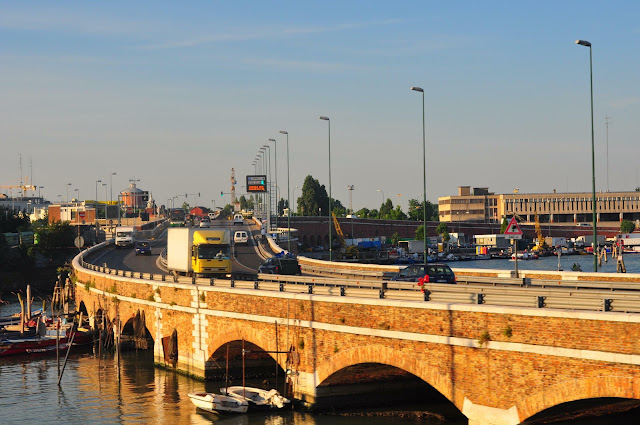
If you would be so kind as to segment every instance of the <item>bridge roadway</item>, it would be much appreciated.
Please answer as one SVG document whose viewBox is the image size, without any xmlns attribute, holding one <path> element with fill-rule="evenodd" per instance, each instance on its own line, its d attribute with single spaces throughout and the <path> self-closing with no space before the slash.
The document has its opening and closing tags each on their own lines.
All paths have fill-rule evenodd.
<svg viewBox="0 0 640 425">
<path fill-rule="evenodd" d="M 136 255 L 134 249 L 120 249 L 112 245 L 87 256 L 84 260 L 90 263 L 112 269 L 158 275 L 169 272 L 159 263 L 159 258 L 162 252 L 167 246 L 167 228 L 157 238 L 151 239 L 152 254 L 150 256 Z M 259 266 L 264 259 L 254 240 L 250 238 L 249 244 L 234 246 L 233 269 L 234 273 L 249 274 L 256 274 Z M 232 237 L 235 230 L 245 230 L 254 235 L 260 233 L 259 228 L 254 224 L 235 226 L 228 220 L 213 220 L 212 227 L 229 229 Z"/>
<path fill-rule="evenodd" d="M 572 308 L 538 305 L 510 305 L 499 293 L 525 293 L 541 289 L 533 287 L 483 285 L 497 292 L 487 292 L 482 304 L 472 291 L 451 301 L 444 297 L 427 299 L 421 289 L 404 290 L 395 288 L 363 287 L 362 282 L 343 278 L 328 284 L 329 279 L 306 277 L 289 278 L 264 275 L 259 283 L 216 280 L 213 286 L 203 279 L 196 285 L 183 278 L 178 283 L 119 275 L 89 266 L 78 256 L 74 261 L 78 305 L 91 316 L 105 313 L 112 318 L 119 314 L 124 321 L 139 314 L 147 318 L 146 327 L 156 342 L 154 349 L 156 361 L 184 372 L 204 376 L 223 358 L 226 346 L 243 341 L 268 352 L 288 350 L 289 356 L 268 354 L 288 374 L 293 396 L 307 404 L 340 394 L 350 396 L 364 387 L 345 386 L 337 377 L 353 376 L 353 369 L 372 364 L 384 365 L 411 375 L 428 384 L 453 403 L 474 424 L 517 424 L 545 410 L 571 401 L 612 398 L 640 400 L 640 314 L 604 310 L 596 303 Z M 573 288 L 556 287 L 558 293 L 584 293 L 578 286 L 607 285 L 594 279 L 610 278 L 609 285 L 631 285 L 640 280 L 638 275 L 612 276 L 581 274 L 583 281 L 569 273 L 570 280 L 556 279 L 556 285 L 572 282 Z M 170 336 L 177 331 L 178 354 L 175 366 L 166 360 L 161 340 Z M 427 291 L 452 293 L 477 289 L 467 284 L 451 285 L 429 284 Z M 624 297 L 638 299 L 638 292 L 622 290 Z M 609 289 L 610 297 L 621 291 Z"/>
</svg>

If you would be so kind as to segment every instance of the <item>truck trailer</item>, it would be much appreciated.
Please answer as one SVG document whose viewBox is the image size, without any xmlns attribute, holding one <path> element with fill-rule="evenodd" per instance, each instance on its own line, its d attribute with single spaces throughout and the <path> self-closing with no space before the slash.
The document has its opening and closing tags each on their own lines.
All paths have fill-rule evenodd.
<svg viewBox="0 0 640 425">
<path fill-rule="evenodd" d="M 221 229 L 177 228 L 168 228 L 167 251 L 167 267 L 171 273 L 176 275 L 180 274 L 188 276 L 203 277 L 216 276 L 231 277 L 232 269 L 231 252 L 231 238 L 229 230 Z"/>
</svg>

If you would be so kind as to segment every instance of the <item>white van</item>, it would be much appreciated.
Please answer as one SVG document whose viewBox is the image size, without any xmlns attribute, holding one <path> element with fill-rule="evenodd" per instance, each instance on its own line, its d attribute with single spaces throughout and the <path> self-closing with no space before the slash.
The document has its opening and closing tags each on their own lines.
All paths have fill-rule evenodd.
<svg viewBox="0 0 640 425">
<path fill-rule="evenodd" d="M 244 223 L 244 219 L 242 215 L 243 214 L 236 214 L 234 215 L 233 222 L 234 225 L 238 224 L 243 225 Z"/>
<path fill-rule="evenodd" d="M 118 226 L 115 230 L 115 245 L 117 248 L 122 247 L 133 247 L 135 240 L 135 231 L 134 227 L 130 226 Z"/>
<path fill-rule="evenodd" d="M 237 244 L 248 244 L 248 235 L 246 231 L 236 231 L 234 235 L 234 243 Z"/>
</svg>

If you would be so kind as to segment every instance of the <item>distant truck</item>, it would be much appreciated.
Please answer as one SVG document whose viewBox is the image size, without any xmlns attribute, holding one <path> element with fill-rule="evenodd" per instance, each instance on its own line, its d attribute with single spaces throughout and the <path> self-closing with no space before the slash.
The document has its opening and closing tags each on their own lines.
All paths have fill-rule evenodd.
<svg viewBox="0 0 640 425">
<path fill-rule="evenodd" d="M 133 247 L 135 240 L 135 228 L 131 226 L 118 226 L 115 230 L 115 245 L 117 248 L 126 247 Z"/>
<path fill-rule="evenodd" d="M 544 240 L 547 246 L 550 247 L 567 247 L 567 239 L 564 237 L 545 237 Z"/>
<path fill-rule="evenodd" d="M 623 233 L 625 234 L 620 234 L 616 235 L 616 238 L 615 238 L 617 242 L 622 242 L 623 247 L 631 247 L 640 246 L 640 233 Z"/>
<path fill-rule="evenodd" d="M 218 276 L 231 277 L 232 269 L 231 252 L 231 238 L 229 230 L 219 229 L 179 228 L 169 228 L 167 243 L 167 267 L 171 273 L 197 277 Z"/>
<path fill-rule="evenodd" d="M 398 244 L 399 247 L 402 248 L 409 254 L 417 253 L 422 254 L 424 251 L 424 240 L 408 240 L 404 241 L 399 241 Z"/>
<path fill-rule="evenodd" d="M 583 247 L 592 246 L 593 242 L 593 235 L 582 235 L 584 236 L 579 236 L 575 238 L 575 246 L 578 247 Z M 597 235 L 597 244 L 600 245 L 604 245 L 606 241 L 606 236 L 604 235 Z"/>
</svg>

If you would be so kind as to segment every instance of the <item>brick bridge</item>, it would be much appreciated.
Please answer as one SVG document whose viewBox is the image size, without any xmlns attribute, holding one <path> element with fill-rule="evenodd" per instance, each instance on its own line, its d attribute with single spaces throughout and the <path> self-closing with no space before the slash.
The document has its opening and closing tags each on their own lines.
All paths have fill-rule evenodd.
<svg viewBox="0 0 640 425">
<path fill-rule="evenodd" d="M 214 354 L 228 344 L 243 340 L 268 352 L 293 347 L 292 363 L 288 363 L 285 355 L 269 354 L 284 370 L 293 369 L 293 395 L 304 402 L 315 403 L 331 391 L 331 377 L 352 366 L 371 364 L 388 365 L 409 373 L 431 386 L 450 401 L 474 424 L 517 424 L 541 411 L 570 401 L 607 397 L 640 399 L 640 315 L 605 312 L 584 312 L 359 298 L 344 296 L 307 294 L 306 288 L 299 293 L 279 292 L 277 286 L 254 289 L 253 282 L 216 281 L 215 286 L 191 284 L 189 279 L 179 283 L 103 273 L 83 268 L 76 257 L 74 262 L 77 304 L 92 316 L 105 313 L 112 318 L 118 314 L 123 323 L 137 315 L 145 317 L 147 330 L 153 336 L 156 362 L 166 364 L 161 340 L 177 332 L 178 354 L 176 368 L 182 372 L 201 376 L 214 367 Z"/>
</svg>

